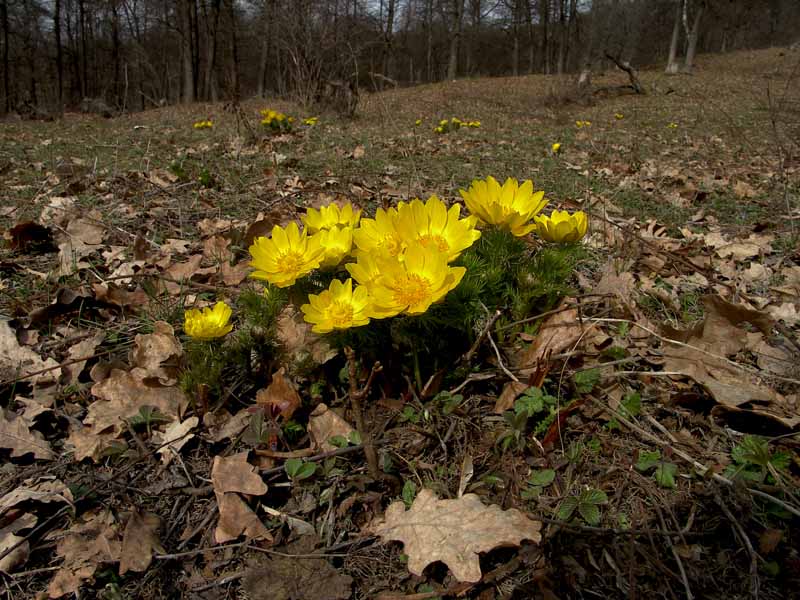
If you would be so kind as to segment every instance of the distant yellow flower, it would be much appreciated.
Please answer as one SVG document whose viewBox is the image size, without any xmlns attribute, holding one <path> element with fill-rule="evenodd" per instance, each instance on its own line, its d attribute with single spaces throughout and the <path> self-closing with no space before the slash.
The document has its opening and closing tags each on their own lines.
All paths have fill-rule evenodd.
<svg viewBox="0 0 800 600">
<path fill-rule="evenodd" d="M 473 244 L 482 235 L 475 228 L 477 217 L 470 217 L 459 220 L 461 205 L 455 204 L 448 209 L 442 201 L 433 195 L 424 203 L 416 198 L 409 203 L 401 202 L 398 206 L 398 215 L 395 228 L 408 246 L 418 244 L 424 248 L 432 248 L 446 254 L 449 262 L 455 260 L 461 252 Z"/>
<path fill-rule="evenodd" d="M 229 321 L 232 314 L 232 309 L 224 302 L 220 301 L 215 304 L 213 308 L 206 307 L 201 310 L 195 309 L 190 309 L 185 312 L 184 330 L 188 336 L 198 340 L 210 340 L 219 338 L 224 336 L 232 330 L 233 326 Z"/>
<path fill-rule="evenodd" d="M 334 228 L 322 230 L 313 237 L 318 237 L 320 245 L 323 249 L 324 253 L 319 267 L 326 268 L 335 267 L 339 265 L 344 258 L 351 252 L 353 241 L 353 229 L 349 227 L 334 227 Z"/>
<path fill-rule="evenodd" d="M 319 119 L 318 117 L 310 117 L 303 119 L 303 124 L 310 126 L 313 126 L 317 124 Z"/>
<path fill-rule="evenodd" d="M 624 115 L 620 113 L 615 113 L 614 117 L 618 120 L 622 120 L 624 117 Z"/>
<path fill-rule="evenodd" d="M 460 190 L 461 195 L 468 209 L 484 223 L 509 229 L 513 235 L 520 237 L 526 235 L 536 227 L 536 223 L 532 221 L 533 217 L 541 211 L 547 203 L 543 191 L 534 192 L 532 181 L 526 180 L 521 186 L 516 179 L 508 178 L 502 186 L 490 175 L 484 180 L 473 180 L 471 187 L 468 191 Z"/>
<path fill-rule="evenodd" d="M 397 209 L 391 208 L 385 211 L 379 207 L 374 219 L 362 219 L 360 225 L 353 233 L 354 242 L 357 248 L 357 256 L 365 253 L 380 254 L 387 254 L 391 256 L 397 256 L 402 253 L 405 247 L 404 241 L 396 228 Z"/>
<path fill-rule="evenodd" d="M 314 233 L 321 230 L 337 227 L 355 227 L 359 222 L 361 215 L 361 209 L 354 209 L 353 204 L 349 202 L 340 208 L 337 204 L 333 203 L 323 206 L 319 210 L 312 208 L 308 208 L 305 214 L 301 219 L 310 233 Z"/>
<path fill-rule="evenodd" d="M 577 128 L 590 127 L 591 125 L 591 121 L 585 120 L 580 120 L 575 122 Z"/>
<path fill-rule="evenodd" d="M 561 143 L 553 143 L 551 147 L 552 152 L 553 154 L 557 154 L 560 152 L 561 148 Z"/>
<path fill-rule="evenodd" d="M 257 279 L 265 280 L 279 287 L 287 287 L 295 283 L 297 279 L 306 275 L 320 266 L 324 251 L 317 236 L 308 237 L 308 232 L 304 230 L 301 234 L 296 223 L 292 222 L 285 229 L 277 225 L 273 227 L 271 238 L 261 237 L 256 238 L 250 247 L 249 251 L 253 259 L 250 264 L 255 270 L 250 276 Z"/>
<path fill-rule="evenodd" d="M 678 128 L 678 124 L 674 122 L 672 122 L 667 125 L 667 128 L 674 129 Z"/>
<path fill-rule="evenodd" d="M 420 126 L 422 123 L 423 122 L 422 119 L 416 119 L 415 124 L 415 126 Z"/>
<path fill-rule="evenodd" d="M 411 315 L 424 313 L 434 303 L 444 298 L 447 293 L 459 284 L 466 270 L 464 267 L 448 267 L 447 256 L 434 249 L 414 245 L 406 250 L 403 261 L 387 257 L 377 259 L 381 275 L 370 288 L 370 294 L 373 302 L 372 313 L 373 318 L 385 318 L 404 312 Z"/>
<path fill-rule="evenodd" d="M 369 293 L 364 286 L 358 286 L 353 290 L 352 279 L 348 279 L 343 283 L 338 280 L 333 280 L 329 288 L 318 295 L 309 294 L 309 303 L 301 306 L 305 321 L 313 324 L 312 331 L 319 333 L 328 333 L 335 329 L 346 329 L 366 325 L 369 321 L 371 305 Z"/>
<path fill-rule="evenodd" d="M 194 123 L 193 126 L 196 129 L 212 128 L 213 126 L 213 122 L 209 120 L 203 120 Z"/>
<path fill-rule="evenodd" d="M 553 210 L 550 216 L 536 216 L 537 232 L 544 240 L 557 243 L 564 243 L 575 242 L 583 238 L 587 231 L 588 227 L 588 219 L 586 213 L 579 211 L 571 214 L 566 211 Z"/>
<path fill-rule="evenodd" d="M 438 125 L 443 127 L 449 124 L 449 121 L 446 119 L 441 119 Z"/>
<path fill-rule="evenodd" d="M 444 133 L 444 128 L 441 126 L 437 126 L 434 130 L 434 132 L 440 134 Z"/>
<path fill-rule="evenodd" d="M 481 127 L 481 121 L 477 120 L 473 120 L 475 121 L 469 121 L 467 124 L 468 127 L 473 128 L 477 128 Z"/>
</svg>

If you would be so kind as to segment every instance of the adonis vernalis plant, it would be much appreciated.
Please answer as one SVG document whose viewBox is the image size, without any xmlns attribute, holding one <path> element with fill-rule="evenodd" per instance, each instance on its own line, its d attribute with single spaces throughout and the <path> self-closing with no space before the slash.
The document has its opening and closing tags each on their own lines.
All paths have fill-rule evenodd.
<svg viewBox="0 0 800 600">
<path fill-rule="evenodd" d="M 279 287 L 288 287 L 320 266 L 325 252 L 319 236 L 308 236 L 306 229 L 301 233 L 296 223 L 292 222 L 285 229 L 277 225 L 273 227 L 271 238 L 261 237 L 255 239 L 249 250 L 253 259 L 250 264 L 255 270 L 249 277 L 265 280 Z"/>
<path fill-rule="evenodd" d="M 185 312 L 184 330 L 188 336 L 194 339 L 207 341 L 223 337 L 229 333 L 233 328 L 230 319 L 232 315 L 232 309 L 224 302 L 220 301 L 215 304 L 213 308 L 208 307 L 201 309 L 190 309 Z"/>
<path fill-rule="evenodd" d="M 550 216 L 538 216 L 534 217 L 537 226 L 536 230 L 539 236 L 546 241 L 556 243 L 568 243 L 577 242 L 585 236 L 588 228 L 588 219 L 586 213 L 579 211 L 571 214 L 566 211 L 553 210 Z"/>
<path fill-rule="evenodd" d="M 358 286 L 353 290 L 352 279 L 347 279 L 344 283 L 336 279 L 331 282 L 330 287 L 317 295 L 312 294 L 308 297 L 309 302 L 301 306 L 305 320 L 313 325 L 312 330 L 317 333 L 327 333 L 337 329 L 347 329 L 368 324 L 372 313 L 370 295 L 366 287 Z"/>
<path fill-rule="evenodd" d="M 490 175 L 484 180 L 474 180 L 468 191 L 460 190 L 461 195 L 468 209 L 486 225 L 492 225 L 507 229 L 514 235 L 520 237 L 525 236 L 537 227 L 533 219 L 547 204 L 543 191 L 534 191 L 532 180 L 526 180 L 521 186 L 516 179 L 508 178 L 502 186 Z"/>
</svg>

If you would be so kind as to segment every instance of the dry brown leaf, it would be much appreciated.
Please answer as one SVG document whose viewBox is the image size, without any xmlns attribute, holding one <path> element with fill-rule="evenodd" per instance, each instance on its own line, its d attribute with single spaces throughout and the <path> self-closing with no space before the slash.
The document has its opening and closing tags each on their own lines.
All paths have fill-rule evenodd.
<svg viewBox="0 0 800 600">
<path fill-rule="evenodd" d="M 297 408 L 301 407 L 302 401 L 293 384 L 285 375 L 285 368 L 283 366 L 273 374 L 271 384 L 265 389 L 259 390 L 256 395 L 256 402 L 258 406 L 263 408 L 275 418 L 280 417 L 285 421 L 291 418 Z"/>
<path fill-rule="evenodd" d="M 512 408 L 517 397 L 524 391 L 530 387 L 525 383 L 521 382 L 509 381 L 504 387 L 500 395 L 497 399 L 493 411 L 495 413 L 500 414 Z"/>
<path fill-rule="evenodd" d="M 164 433 L 153 434 L 153 442 L 164 447 L 158 448 L 158 452 L 162 457 L 162 464 L 168 465 L 185 444 L 195 436 L 188 433 L 199 424 L 199 419 L 196 415 L 181 422 L 176 420 L 166 426 Z"/>
<path fill-rule="evenodd" d="M 0 380 L 9 380 L 46 369 L 54 369 L 48 372 L 27 379 L 33 384 L 50 383 L 55 381 L 58 373 L 58 363 L 50 358 L 44 360 L 37 354 L 29 348 L 21 346 L 14 331 L 6 320 L 0 320 Z"/>
<path fill-rule="evenodd" d="M 161 524 L 159 516 L 155 514 L 146 512 L 141 513 L 135 508 L 129 517 L 123 534 L 119 570 L 120 577 L 129 571 L 143 572 L 151 565 L 153 552 L 163 552 L 158 535 L 158 530 Z"/>
<path fill-rule="evenodd" d="M 383 519 L 378 520 L 369 526 L 370 531 L 388 541 L 401 541 L 408 556 L 408 568 L 412 574 L 420 576 L 425 568 L 432 562 L 441 561 L 448 566 L 458 581 L 477 582 L 482 578 L 478 553 L 488 551 L 501 546 L 517 546 L 523 540 L 541 541 L 541 523 L 530 519 L 516 509 L 503 510 L 495 505 L 485 506 L 476 494 L 467 494 L 455 500 L 439 500 L 430 489 L 422 489 L 407 512 L 403 501 L 394 502 L 387 509 Z"/>
<path fill-rule="evenodd" d="M 543 359 L 548 353 L 557 354 L 571 348 L 580 338 L 583 332 L 583 328 L 578 318 L 578 311 L 573 307 L 554 314 L 547 318 L 541 327 L 535 340 L 517 361 L 517 365 L 522 369 L 522 374 L 527 374 L 536 368 L 537 363 Z"/>
<path fill-rule="evenodd" d="M 36 459 L 51 460 L 56 457 L 50 445 L 39 432 L 31 431 L 26 420 L 12 412 L 0 409 L 0 448 L 12 450 L 11 457 L 19 457 L 32 453 Z"/>
<path fill-rule="evenodd" d="M 84 426 L 79 423 L 70 427 L 70 434 L 66 441 L 67 446 L 73 449 L 74 453 L 74 461 L 79 462 L 88 457 L 92 459 L 95 463 L 99 462 L 102 457 L 103 453 L 112 443 L 116 439 L 117 435 L 114 431 L 97 433 L 93 427 Z"/>
<path fill-rule="evenodd" d="M 199 253 L 189 257 L 186 262 L 172 264 L 170 267 L 165 270 L 164 275 L 173 281 L 165 281 L 164 284 L 168 292 L 173 295 L 179 294 L 184 286 L 174 282 L 188 281 L 200 270 L 200 266 L 203 257 Z"/>
<path fill-rule="evenodd" d="M 251 270 L 249 261 L 242 261 L 232 266 L 227 262 L 222 263 L 220 267 L 219 274 L 224 284 L 228 286 L 238 286 L 248 275 Z"/>
<path fill-rule="evenodd" d="M 309 422 L 308 429 L 313 441 L 315 449 L 323 451 L 330 451 L 337 448 L 329 442 L 330 438 L 337 436 L 342 436 L 347 440 L 354 430 L 352 426 L 344 419 L 331 409 L 325 403 L 320 403 L 312 412 L 309 416 Z"/>
<path fill-rule="evenodd" d="M 119 561 L 121 553 L 121 543 L 119 539 L 119 525 L 109 511 L 87 513 L 60 538 L 56 547 L 56 554 L 63 559 L 63 564 L 48 586 L 48 594 L 50 598 L 58 598 L 64 595 L 76 593 L 83 581 L 91 578 L 101 564 Z M 62 536 L 61 532 L 57 532 L 55 536 Z"/>
<path fill-rule="evenodd" d="M 153 324 L 154 331 L 150 334 L 139 334 L 135 336 L 133 349 L 130 354 L 130 362 L 133 367 L 132 374 L 143 381 L 153 378 L 165 386 L 171 386 L 177 383 L 180 367 L 180 360 L 183 355 L 183 347 L 175 337 L 173 327 L 168 323 L 159 321 Z"/>
<path fill-rule="evenodd" d="M 751 242 L 734 242 L 720 247 L 716 249 L 716 254 L 721 258 L 726 258 L 730 257 L 737 261 L 744 261 L 760 255 L 761 248 L 756 244 Z"/>
<path fill-rule="evenodd" d="M 206 413 L 203 419 L 207 432 L 206 438 L 213 442 L 217 442 L 235 437 L 247 427 L 253 415 L 248 409 L 242 409 L 234 417 L 224 409 L 215 413 Z"/>
<path fill-rule="evenodd" d="M 281 312 L 277 320 L 277 337 L 294 364 L 299 364 L 305 362 L 310 358 L 315 363 L 319 365 L 326 363 L 339 353 L 334 349 L 320 336 L 311 331 L 311 325 L 305 322 L 297 310 L 289 306 Z"/>
<path fill-rule="evenodd" d="M 215 532 L 215 542 L 219 544 L 227 542 L 237 538 L 243 534 L 248 538 L 272 541 L 272 536 L 257 516 L 236 493 L 226 493 L 221 495 L 217 494 L 220 516 Z"/>
<path fill-rule="evenodd" d="M 341 573 L 324 558 L 306 558 L 302 560 L 277 555 L 269 558 L 261 558 L 250 562 L 241 585 L 251 600 L 346 600 L 352 596 L 352 578 Z M 287 554 L 309 555 L 315 550 L 316 540 L 315 536 L 306 535 L 285 546 L 282 551 Z"/>
<path fill-rule="evenodd" d="M 778 305 L 773 305 L 768 307 L 767 310 L 771 317 L 784 322 L 788 325 L 793 326 L 800 322 L 800 315 L 798 312 L 796 304 L 791 302 L 785 302 Z"/>
<path fill-rule="evenodd" d="M 98 433 L 112 427 L 118 436 L 125 428 L 124 420 L 136 415 L 143 406 L 151 406 L 156 408 L 163 414 L 177 419 L 181 408 L 187 402 L 184 394 L 178 387 L 167 387 L 149 386 L 128 372 L 114 369 L 110 377 L 92 386 L 91 392 L 100 399 L 90 405 L 84 424 L 93 426 Z"/>
<path fill-rule="evenodd" d="M 35 526 L 38 519 L 33 513 L 23 513 L 0 530 L 0 554 L 13 547 L 19 542 L 22 542 L 8 554 L 4 558 L 0 559 L 0 572 L 7 573 L 11 573 L 26 562 L 29 554 L 30 546 L 29 542 L 22 537 L 15 534 L 24 529 L 29 529 Z"/>
<path fill-rule="evenodd" d="M 228 457 L 215 456 L 214 459 L 211 474 L 212 481 L 215 493 L 219 494 L 234 492 L 259 496 L 265 494 L 267 490 L 267 486 L 258 474 L 255 467 L 247 462 L 249 452 L 245 451 Z"/>
<path fill-rule="evenodd" d="M 25 480 L 19 485 L 0 499 L 0 515 L 21 503 L 31 501 L 43 503 L 60 502 L 72 505 L 73 499 L 71 491 L 63 482 L 53 477 L 45 477 L 36 481 L 29 479 Z"/>
<path fill-rule="evenodd" d="M 67 354 L 66 362 L 92 355 L 105 338 L 105 332 L 99 332 L 94 335 L 77 343 L 70 348 Z M 85 367 L 87 361 L 84 360 L 62 367 L 61 371 L 65 379 L 62 383 L 68 385 L 77 383 L 78 379 Z"/>
<path fill-rule="evenodd" d="M 217 263 L 228 263 L 232 257 L 232 253 L 230 249 L 231 240 L 222 236 L 217 235 L 207 238 L 203 242 L 203 257 L 210 262 Z"/>
</svg>

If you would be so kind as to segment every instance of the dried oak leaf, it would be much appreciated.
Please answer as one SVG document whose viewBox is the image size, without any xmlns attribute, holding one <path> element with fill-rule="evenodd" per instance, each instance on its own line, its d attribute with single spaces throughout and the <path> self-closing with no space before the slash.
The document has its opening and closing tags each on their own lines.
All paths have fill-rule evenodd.
<svg viewBox="0 0 800 600">
<path fill-rule="evenodd" d="M 146 512 L 142 513 L 134 509 L 129 517 L 123 535 L 119 571 L 120 577 L 129 571 L 143 572 L 150 566 L 154 551 L 163 552 L 158 535 L 158 530 L 161 524 L 160 518 L 155 514 Z"/>
<path fill-rule="evenodd" d="M 322 451 L 330 451 L 337 448 L 329 442 L 330 438 L 338 436 L 348 439 L 354 429 L 348 422 L 322 402 L 312 412 L 309 416 L 308 430 L 313 440 L 315 448 Z"/>
<path fill-rule="evenodd" d="M 262 558 L 250 562 L 242 582 L 242 586 L 252 600 L 346 600 L 352 596 L 352 577 L 339 573 L 324 557 L 299 560 L 290 557 L 276 556 L 270 559 Z M 314 551 L 316 544 L 315 536 L 303 536 L 296 541 L 287 545 L 284 550 L 288 554 L 301 554 L 308 555 Z"/>
<path fill-rule="evenodd" d="M 478 554 L 502 546 L 518 546 L 523 539 L 541 542 L 541 523 L 530 519 L 516 509 L 503 510 L 495 505 L 485 506 L 476 494 L 467 494 L 455 500 L 440 500 L 430 489 L 422 489 L 407 512 L 402 501 L 393 502 L 387 509 L 383 519 L 376 520 L 369 527 L 370 532 L 381 537 L 386 541 L 401 541 L 408 556 L 408 568 L 413 575 L 422 575 L 423 570 L 432 562 L 441 561 L 448 566 L 458 581 L 477 582 L 482 578 Z"/>
<path fill-rule="evenodd" d="M 73 497 L 71 492 L 67 486 L 59 480 L 51 477 L 45 477 L 35 482 L 31 479 L 24 480 L 19 486 L 0 498 L 0 516 L 8 510 L 26 501 L 32 501 L 44 503 L 55 502 L 63 502 L 69 504 L 73 504 Z"/>
<path fill-rule="evenodd" d="M 284 421 L 289 420 L 297 408 L 301 407 L 302 401 L 293 384 L 285 375 L 285 368 L 281 367 L 278 371 L 273 374 L 271 384 L 265 389 L 259 390 L 256 395 L 256 402 L 259 406 L 264 408 L 274 417 L 282 417 Z"/>
<path fill-rule="evenodd" d="M 284 348 L 294 364 L 299 364 L 310 359 L 315 363 L 320 365 L 325 363 L 337 355 L 338 351 L 334 349 L 319 335 L 311 331 L 311 325 L 305 322 L 298 311 L 290 306 L 283 310 L 278 317 L 276 334 L 279 341 Z"/>
<path fill-rule="evenodd" d="M 512 408 L 517 397 L 530 387 L 527 383 L 521 382 L 509 381 L 504 387 L 500 395 L 497 399 L 493 411 L 495 413 L 500 414 Z"/>
<path fill-rule="evenodd" d="M 172 326 L 166 322 L 158 321 L 153 326 L 154 331 L 150 334 L 138 334 L 134 340 L 134 346 L 130 356 L 130 363 L 135 367 L 132 371 L 137 378 L 144 380 L 155 379 L 163 386 L 171 386 L 177 383 L 178 373 L 180 366 L 180 359 L 183 355 L 183 349 L 180 343 L 176 338 Z"/>
<path fill-rule="evenodd" d="M 38 520 L 34 514 L 30 513 L 22 513 L 9 524 L 0 529 L 0 553 L 4 552 L 16 545 L 16 547 L 0 560 L 0 571 L 6 573 L 10 573 L 25 563 L 29 555 L 30 547 L 29 542 L 22 537 L 16 535 L 20 530 L 33 528 Z"/>
<path fill-rule="evenodd" d="M 165 466 L 168 465 L 185 444 L 195 436 L 188 432 L 198 425 L 199 419 L 196 415 L 183 421 L 176 420 L 167 425 L 163 433 L 156 432 L 153 437 L 153 441 L 160 446 L 158 453 L 162 455 L 162 461 Z"/>
<path fill-rule="evenodd" d="M 50 358 L 44 360 L 37 354 L 29 348 L 24 347 L 19 344 L 16 334 L 7 321 L 0 319 L 0 380 L 8 380 L 47 369 L 53 370 L 32 377 L 28 379 L 33 384 L 49 382 L 54 382 L 56 378 L 58 363 Z"/>
<path fill-rule="evenodd" d="M 96 432 L 102 432 L 113 426 L 117 436 L 125 429 L 124 420 L 135 416 L 143 406 L 151 406 L 156 408 L 163 414 L 177 418 L 181 408 L 187 402 L 184 393 L 176 387 L 149 386 L 132 374 L 121 370 L 112 370 L 110 377 L 92 386 L 91 393 L 100 399 L 90 405 L 84 424 L 93 426 Z"/>
<path fill-rule="evenodd" d="M 36 459 L 53 460 L 55 456 L 50 445 L 39 432 L 31 431 L 26 420 L 11 411 L 12 418 L 9 418 L 9 411 L 0 410 L 0 448 L 12 450 L 11 457 L 19 457 L 32 453 Z"/>
<path fill-rule="evenodd" d="M 580 338 L 583 332 L 583 328 L 578 317 L 578 312 L 576 308 L 570 308 L 554 314 L 547 318 L 542 325 L 535 340 L 517 361 L 518 366 L 522 368 L 522 373 L 526 375 L 535 370 L 537 363 L 549 354 L 557 354 L 573 346 Z"/>
<path fill-rule="evenodd" d="M 220 515 L 217 527 L 215 531 L 215 543 L 224 543 L 235 539 L 244 534 L 247 538 L 272 541 L 272 536 L 257 516 L 243 500 L 236 493 L 226 493 L 224 494 L 216 494 L 219 508 Z"/>
<path fill-rule="evenodd" d="M 214 457 L 211 476 L 215 493 L 219 494 L 234 492 L 259 496 L 265 494 L 267 490 L 267 486 L 258 474 L 255 467 L 247 462 L 249 452 L 245 451 L 226 458 L 218 456 Z"/>
<path fill-rule="evenodd" d="M 70 427 L 70 434 L 66 441 L 67 446 L 72 448 L 74 452 L 74 461 L 79 462 L 88 457 L 92 459 L 95 463 L 99 462 L 102 457 L 104 451 L 113 443 L 117 436 L 114 431 L 97 433 L 95 428 L 76 423 Z"/>
<path fill-rule="evenodd" d="M 50 598 L 58 598 L 67 594 L 76 593 L 84 580 L 90 579 L 101 564 L 120 561 L 122 544 L 119 538 L 119 525 L 109 511 L 87 513 L 59 539 L 56 548 L 57 555 L 63 558 L 63 564 L 48 586 L 48 594 Z M 63 535 L 56 532 L 55 536 Z"/>
<path fill-rule="evenodd" d="M 66 358 L 66 362 L 72 363 L 65 366 L 61 369 L 64 379 L 63 383 L 66 385 L 77 383 L 79 377 L 83 371 L 86 365 L 86 360 L 75 362 L 70 362 L 76 359 L 92 356 L 98 346 L 102 343 L 105 338 L 105 332 L 99 332 L 94 335 L 77 343 L 69 348 Z"/>
</svg>

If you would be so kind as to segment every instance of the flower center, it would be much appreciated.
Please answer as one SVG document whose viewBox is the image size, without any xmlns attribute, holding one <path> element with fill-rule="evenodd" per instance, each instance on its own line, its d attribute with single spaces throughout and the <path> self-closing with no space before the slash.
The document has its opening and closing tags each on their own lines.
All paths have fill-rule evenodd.
<svg viewBox="0 0 800 600">
<path fill-rule="evenodd" d="M 395 235 L 391 234 L 385 235 L 383 240 L 384 246 L 389 254 L 393 256 L 398 255 L 402 248 L 401 242 Z"/>
<path fill-rule="evenodd" d="M 335 326 L 345 327 L 352 323 L 353 317 L 353 309 L 352 304 L 340 301 L 335 301 L 329 306 L 328 313 L 330 319 Z"/>
<path fill-rule="evenodd" d="M 445 253 L 450 251 L 450 247 L 446 239 L 440 235 L 430 234 L 425 234 L 418 239 L 420 245 L 425 248 L 432 247 L 436 247 L 440 252 Z"/>
<path fill-rule="evenodd" d="M 430 282 L 425 278 L 416 274 L 408 274 L 400 283 L 395 291 L 395 300 L 400 304 L 407 306 L 414 306 L 430 296 Z"/>
<path fill-rule="evenodd" d="M 302 254 L 295 251 L 291 251 L 287 253 L 279 256 L 276 261 L 279 272 L 286 273 L 294 273 L 300 271 L 303 264 L 303 258 Z"/>
</svg>

